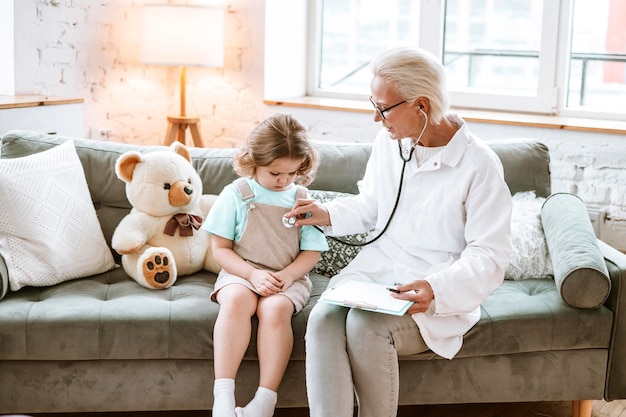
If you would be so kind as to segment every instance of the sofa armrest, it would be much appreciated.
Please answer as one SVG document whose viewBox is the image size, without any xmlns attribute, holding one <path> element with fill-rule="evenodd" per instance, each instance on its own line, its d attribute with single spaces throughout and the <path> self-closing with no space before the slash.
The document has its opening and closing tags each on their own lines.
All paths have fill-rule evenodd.
<svg viewBox="0 0 626 417">
<path fill-rule="evenodd" d="M 623 282 L 626 278 L 626 254 L 623 254 L 606 243 L 598 240 L 599 245 L 606 262 L 612 287 L 609 297 L 604 305 L 610 309 L 613 313 L 613 325 L 607 371 L 607 375 L 605 389 L 605 399 L 609 401 L 616 399 L 626 399 L 626 294 L 623 290 Z M 621 311 L 623 307 L 625 311 Z"/>
<path fill-rule="evenodd" d="M 7 293 L 9 288 L 8 273 L 8 269 L 5 261 L 1 254 L 0 255 L 0 301 Z"/>
</svg>

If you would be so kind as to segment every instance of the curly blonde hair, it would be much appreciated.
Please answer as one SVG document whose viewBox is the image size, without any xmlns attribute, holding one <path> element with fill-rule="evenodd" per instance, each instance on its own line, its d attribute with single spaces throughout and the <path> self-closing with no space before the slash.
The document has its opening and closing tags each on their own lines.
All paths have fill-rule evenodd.
<svg viewBox="0 0 626 417">
<path fill-rule="evenodd" d="M 314 179 L 319 163 L 318 154 L 310 142 L 304 125 L 291 114 L 276 113 L 265 120 L 254 129 L 247 138 L 245 145 L 241 147 L 234 157 L 233 166 L 236 173 L 241 176 L 251 177 L 255 174 L 256 168 L 270 165 L 273 161 L 279 158 L 302 159 L 302 163 L 296 173 L 296 178 L 295 182 L 304 186 L 309 185 Z"/>
</svg>

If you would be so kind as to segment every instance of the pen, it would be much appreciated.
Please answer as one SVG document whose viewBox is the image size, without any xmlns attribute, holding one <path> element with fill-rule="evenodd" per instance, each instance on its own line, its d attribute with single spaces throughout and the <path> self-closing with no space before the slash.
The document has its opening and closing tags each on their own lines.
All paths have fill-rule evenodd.
<svg viewBox="0 0 626 417">
<path fill-rule="evenodd" d="M 387 290 L 388 290 L 395 293 L 400 293 L 401 291 L 395 288 L 388 287 Z"/>
</svg>

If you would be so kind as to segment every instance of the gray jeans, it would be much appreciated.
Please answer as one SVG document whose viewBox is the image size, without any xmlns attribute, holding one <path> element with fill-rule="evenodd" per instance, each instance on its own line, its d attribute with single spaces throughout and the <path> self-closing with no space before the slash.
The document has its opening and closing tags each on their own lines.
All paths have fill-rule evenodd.
<svg viewBox="0 0 626 417">
<path fill-rule="evenodd" d="M 352 417 L 355 403 L 355 394 L 360 417 L 395 417 L 397 413 L 399 388 L 399 374 L 398 355 L 407 355 L 419 353 L 428 349 L 414 320 L 408 315 L 396 316 L 342 307 L 319 301 L 313 309 L 309 317 L 306 334 L 306 378 L 308 399 L 311 417 Z"/>
</svg>

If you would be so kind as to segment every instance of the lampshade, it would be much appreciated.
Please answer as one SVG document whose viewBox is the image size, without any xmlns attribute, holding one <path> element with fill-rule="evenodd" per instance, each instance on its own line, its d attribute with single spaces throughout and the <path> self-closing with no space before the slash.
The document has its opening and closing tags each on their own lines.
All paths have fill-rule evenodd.
<svg viewBox="0 0 626 417">
<path fill-rule="evenodd" d="M 212 7 L 181 5 L 144 5 L 142 9 L 142 18 L 140 59 L 142 63 L 159 65 L 223 67 L 224 57 L 223 45 L 224 41 L 224 13 L 222 7 Z"/>
</svg>

